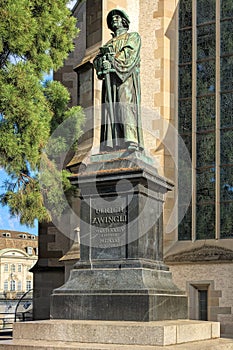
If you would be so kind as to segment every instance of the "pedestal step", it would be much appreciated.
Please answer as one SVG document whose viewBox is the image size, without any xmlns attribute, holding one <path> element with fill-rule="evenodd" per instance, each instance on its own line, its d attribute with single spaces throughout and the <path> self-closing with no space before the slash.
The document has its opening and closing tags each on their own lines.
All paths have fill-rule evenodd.
<svg viewBox="0 0 233 350">
<path fill-rule="evenodd" d="M 169 345 L 195 341 L 211 339 L 220 337 L 220 328 L 219 323 L 215 322 L 192 321 L 188 320 L 166 321 L 144 322 L 94 321 L 60 320 L 51 320 L 47 321 L 42 321 L 22 323 L 15 323 L 14 328 L 13 339 L 25 339 L 51 341 L 62 341 L 109 344 L 142 345 Z"/>
<path fill-rule="evenodd" d="M 164 346 L 219 338 L 220 334 L 220 326 L 218 322 L 211 322 L 183 320 L 171 321 L 141 322 L 97 321 L 58 320 L 49 320 L 45 321 L 40 321 L 21 323 L 15 323 L 13 330 L 13 344 L 26 344 L 31 346 L 37 342 L 54 342 L 55 345 L 61 342 L 65 350 L 66 345 L 72 349 L 72 343 L 76 343 L 76 349 L 82 349 L 79 343 L 88 344 L 91 346 L 85 345 L 87 349 L 106 349 L 113 345 L 118 349 L 120 345 L 126 345 L 130 348 L 137 346 L 144 349 L 157 346 Z"/>
</svg>

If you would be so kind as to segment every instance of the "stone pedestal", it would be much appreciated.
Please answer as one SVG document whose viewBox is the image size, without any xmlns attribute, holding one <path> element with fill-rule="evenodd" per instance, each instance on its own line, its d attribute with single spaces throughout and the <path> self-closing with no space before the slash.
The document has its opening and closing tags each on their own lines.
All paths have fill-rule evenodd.
<svg viewBox="0 0 233 350">
<path fill-rule="evenodd" d="M 144 321 L 183 319 L 187 317 L 187 297 L 173 284 L 171 274 L 163 261 L 162 249 L 163 225 L 162 221 L 164 196 L 167 191 L 172 189 L 172 184 L 160 176 L 151 163 L 151 159 L 138 152 L 130 153 L 114 152 L 93 156 L 85 169 L 78 174 L 71 177 L 71 183 L 79 187 L 81 200 L 80 247 L 80 260 L 71 272 L 69 280 L 60 288 L 54 290 L 51 299 L 51 318 L 56 319 L 111 320 Z"/>
<path fill-rule="evenodd" d="M 46 350 L 50 349 L 65 350 L 65 349 L 88 350 L 155 350 L 170 349 L 168 350 L 209 349 L 233 349 L 233 340 L 226 342 L 219 342 L 220 324 L 216 322 L 193 321 L 183 320 L 176 321 L 142 322 L 126 322 L 104 321 L 51 320 L 41 321 L 21 323 L 14 324 L 14 336 L 13 341 L 0 343 L 0 349 L 25 350 Z"/>
</svg>

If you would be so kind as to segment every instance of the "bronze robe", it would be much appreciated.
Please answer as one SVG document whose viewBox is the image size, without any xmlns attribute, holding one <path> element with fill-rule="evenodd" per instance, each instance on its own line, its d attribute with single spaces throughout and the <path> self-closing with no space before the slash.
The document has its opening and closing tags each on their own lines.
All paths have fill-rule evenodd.
<svg viewBox="0 0 233 350">
<path fill-rule="evenodd" d="M 112 120 L 109 111 L 109 106 L 108 95 L 106 89 L 106 80 L 100 73 L 98 78 L 103 79 L 102 98 L 103 107 L 102 110 L 101 133 L 101 142 L 100 151 L 108 151 L 112 149 L 126 149 L 130 143 L 134 143 L 138 144 L 139 148 L 143 150 L 143 142 L 141 126 L 140 95 L 140 54 L 141 40 L 139 34 L 135 32 L 131 33 L 125 33 L 112 38 L 103 48 L 109 48 L 113 52 L 112 67 L 115 71 L 110 73 L 110 81 L 114 120 Z M 98 68 L 101 64 L 102 57 L 99 55 L 95 58 L 94 64 L 98 72 Z M 115 140 L 112 139 L 115 134 Z"/>
</svg>

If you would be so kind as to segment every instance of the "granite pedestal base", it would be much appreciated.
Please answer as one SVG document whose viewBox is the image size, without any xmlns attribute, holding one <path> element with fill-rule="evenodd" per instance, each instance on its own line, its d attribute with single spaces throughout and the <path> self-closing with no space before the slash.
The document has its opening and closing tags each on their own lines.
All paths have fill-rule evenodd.
<svg viewBox="0 0 233 350">
<path fill-rule="evenodd" d="M 125 266 L 123 261 L 118 261 L 118 267 L 113 268 L 109 268 L 76 269 L 72 270 L 69 281 L 62 287 L 55 290 L 52 296 L 51 311 L 51 318 L 58 319 L 101 320 L 149 321 L 162 320 L 183 319 L 187 318 L 187 297 L 173 284 L 170 272 L 158 269 L 154 265 L 154 269 L 142 267 L 134 268 Z M 104 262 L 106 267 L 108 262 Z"/>
<path fill-rule="evenodd" d="M 158 175 L 157 171 L 151 163 L 151 159 L 138 152 L 132 154 L 115 152 L 117 154 L 103 154 L 92 157 L 90 162 L 84 170 L 78 174 L 71 177 L 71 183 L 79 188 L 81 201 L 80 230 L 80 262 L 75 265 L 68 280 L 65 285 L 53 291 L 51 298 L 51 319 L 104 320 L 147 321 L 181 319 L 187 318 L 187 297 L 174 285 L 170 272 L 163 262 L 163 205 L 165 193 L 173 188 L 172 184 L 166 179 Z"/>
</svg>

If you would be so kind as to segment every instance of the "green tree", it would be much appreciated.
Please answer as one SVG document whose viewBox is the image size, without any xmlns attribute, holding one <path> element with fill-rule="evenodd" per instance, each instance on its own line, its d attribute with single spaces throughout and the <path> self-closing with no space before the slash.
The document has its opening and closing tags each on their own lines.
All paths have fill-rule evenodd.
<svg viewBox="0 0 233 350">
<path fill-rule="evenodd" d="M 80 135 L 81 126 L 84 120 L 82 111 L 80 107 L 74 107 L 68 110 L 69 95 L 66 89 L 58 82 L 42 83 L 45 75 L 62 66 L 69 53 L 73 48 L 73 39 L 78 33 L 76 26 L 76 20 L 66 6 L 69 1 L 61 0 L 0 0 L 0 140 L 0 166 L 9 174 L 9 179 L 5 185 L 5 191 L 1 198 L 2 203 L 9 205 L 11 214 L 19 216 L 21 223 L 33 225 L 34 219 L 45 220 L 51 220 L 51 214 L 44 207 L 44 197 L 38 181 L 38 171 L 42 157 L 47 157 L 42 153 L 51 134 L 59 123 L 71 116 L 77 119 L 74 132 L 75 138 Z M 57 170 L 52 159 L 46 159 L 49 164 L 48 170 L 64 179 L 65 189 L 69 187 L 66 172 Z M 65 148 L 65 139 L 54 145 L 54 148 L 59 147 L 60 152 Z M 49 193 L 46 188 L 46 200 L 52 200 L 54 193 Z M 56 191 L 56 184 L 51 182 L 51 192 Z M 59 214 L 64 208 L 57 208 Z"/>
</svg>

